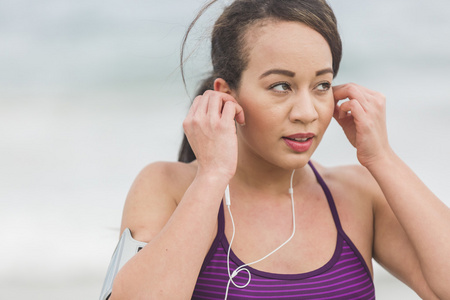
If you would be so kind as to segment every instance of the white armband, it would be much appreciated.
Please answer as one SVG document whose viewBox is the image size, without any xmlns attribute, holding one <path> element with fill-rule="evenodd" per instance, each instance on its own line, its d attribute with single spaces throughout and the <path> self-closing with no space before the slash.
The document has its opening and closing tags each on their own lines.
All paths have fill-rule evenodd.
<svg viewBox="0 0 450 300">
<path fill-rule="evenodd" d="M 132 238 L 131 232 L 127 227 L 123 233 L 120 239 L 112 256 L 103 285 L 100 296 L 100 300 L 106 300 L 111 296 L 113 282 L 115 277 L 124 264 L 147 244 L 143 242 L 138 241 Z"/>
</svg>

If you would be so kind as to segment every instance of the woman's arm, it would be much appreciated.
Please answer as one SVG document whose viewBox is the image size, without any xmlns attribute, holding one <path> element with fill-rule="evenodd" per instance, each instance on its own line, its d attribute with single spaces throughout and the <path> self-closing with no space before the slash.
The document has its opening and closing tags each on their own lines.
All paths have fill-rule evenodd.
<svg viewBox="0 0 450 300">
<path fill-rule="evenodd" d="M 176 207 L 177 196 L 170 197 L 172 191 L 180 189 L 179 171 L 173 170 L 158 169 L 157 165 L 147 172 L 148 176 L 138 180 L 136 187 L 132 190 L 129 202 L 124 209 L 124 227 L 145 228 L 143 237 L 150 242 L 120 270 L 113 284 L 112 300 L 121 299 L 189 299 L 192 295 L 201 266 L 214 237 L 219 207 L 226 187 L 236 170 L 237 162 L 237 140 L 235 122 L 244 123 L 244 117 L 242 109 L 233 97 L 225 93 L 206 91 L 204 95 L 196 97 L 183 124 L 186 135 L 197 159 L 194 178 Z M 139 231 L 134 237 L 139 240 Z"/>
<path fill-rule="evenodd" d="M 151 165 L 144 170 L 137 179 L 131 190 L 124 209 L 122 228 L 130 227 L 135 238 L 149 243 L 131 259 L 124 266 L 119 272 L 114 282 L 111 299 L 187 299 L 191 297 L 201 266 L 215 234 L 218 211 L 226 184 L 223 179 L 212 176 L 196 176 L 177 207 L 175 200 L 163 195 L 171 195 L 169 188 L 176 189 L 175 185 L 180 184 L 170 175 L 174 168 L 160 163 Z"/>
<path fill-rule="evenodd" d="M 385 99 L 383 95 L 354 84 L 346 84 L 333 88 L 336 103 L 348 97 L 349 101 L 336 105 L 335 118 L 343 128 L 350 142 L 356 147 L 358 158 L 361 164 L 367 168 L 377 182 L 394 216 L 389 217 L 389 210 L 384 208 L 384 213 L 376 215 L 376 225 L 375 230 L 383 230 L 387 233 L 380 239 L 376 237 L 374 249 L 383 255 L 390 255 L 383 260 L 392 262 L 394 257 L 399 259 L 397 269 L 402 269 L 401 264 L 406 264 L 415 259 L 422 275 L 408 274 L 411 282 L 423 277 L 424 283 L 415 283 L 415 287 L 428 285 L 439 298 L 447 300 L 450 296 L 450 286 L 447 281 L 450 276 L 450 209 L 433 194 L 423 183 L 395 154 L 390 147 L 388 142 L 385 117 Z M 394 252 L 385 250 L 391 248 L 390 241 L 398 244 L 406 249 L 398 249 L 398 253 L 407 253 L 403 261 Z M 388 231 L 388 226 L 392 226 L 392 231 Z"/>
<path fill-rule="evenodd" d="M 389 205 L 402 228 L 397 229 L 395 223 L 390 225 L 390 236 L 399 238 L 395 230 L 405 232 L 408 239 L 405 243 L 409 242 L 412 246 L 420 267 L 423 277 L 433 292 L 441 299 L 450 299 L 450 288 L 449 284 L 450 274 L 450 209 L 433 194 L 424 184 L 396 155 L 386 156 L 384 160 L 374 163 L 367 167 L 379 185 Z M 412 254 L 405 257 L 398 257 L 400 264 L 408 264 L 408 258 L 413 256 Z M 387 236 L 380 239 L 380 243 L 389 242 Z M 417 278 L 418 274 L 409 274 Z M 383 247 L 382 243 L 376 247 Z M 399 253 L 403 252 L 398 248 Z"/>
</svg>

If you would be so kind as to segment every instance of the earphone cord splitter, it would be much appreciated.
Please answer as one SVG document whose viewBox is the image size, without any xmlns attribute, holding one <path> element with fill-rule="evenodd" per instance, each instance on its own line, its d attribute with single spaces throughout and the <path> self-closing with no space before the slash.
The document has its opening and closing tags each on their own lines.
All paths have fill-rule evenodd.
<svg viewBox="0 0 450 300">
<path fill-rule="evenodd" d="M 227 300 L 230 283 L 233 283 L 234 286 L 241 289 L 246 287 L 250 284 L 251 280 L 251 273 L 246 267 L 257 263 L 267 258 L 279 250 L 291 240 L 295 234 L 296 229 L 295 220 L 295 211 L 293 191 L 293 179 L 295 171 L 293 169 L 290 180 L 290 185 L 289 192 L 291 199 L 292 210 L 292 214 L 293 230 L 291 236 L 283 243 L 278 247 L 268 254 L 262 258 L 250 263 L 242 265 L 237 268 L 230 274 L 230 262 L 229 264 L 231 248 L 235 235 L 235 227 L 234 220 L 232 215 L 230 206 L 231 206 L 230 198 L 229 185 L 226 187 L 225 194 L 225 201 L 229 212 L 232 225 L 232 236 L 231 240 L 229 244 L 227 255 L 227 268 L 229 279 L 227 284 L 225 296 L 225 300 Z M 240 285 L 234 282 L 233 278 L 242 271 L 246 271 L 248 274 L 248 280 L 246 284 Z"/>
</svg>

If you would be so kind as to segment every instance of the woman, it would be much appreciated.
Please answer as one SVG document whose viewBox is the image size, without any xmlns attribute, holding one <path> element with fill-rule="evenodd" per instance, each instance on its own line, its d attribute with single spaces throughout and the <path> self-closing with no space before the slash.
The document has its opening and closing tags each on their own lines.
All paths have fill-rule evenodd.
<svg viewBox="0 0 450 300">
<path fill-rule="evenodd" d="M 237 299 L 241 298 L 306 299 L 374 299 L 371 259 L 375 259 L 425 299 L 450 299 L 450 264 L 447 258 L 450 251 L 450 212 L 393 152 L 388 143 L 385 121 L 385 100 L 383 95 L 355 84 L 346 84 L 332 87 L 332 81 L 338 72 L 341 55 L 341 44 L 333 13 L 324 0 L 237 0 L 226 8 L 215 24 L 212 36 L 213 75 L 204 82 L 205 93 L 196 97 L 183 124 L 188 142 L 181 154 L 181 160 L 191 163 L 153 163 L 140 173 L 130 191 L 124 210 L 121 230 L 130 229 L 135 239 L 149 243 L 124 265 L 115 278 L 110 299 Z M 333 116 L 338 121 L 352 145 L 356 147 L 360 166 L 328 168 L 310 160 Z M 228 185 L 232 206 L 222 201 Z"/>
</svg>

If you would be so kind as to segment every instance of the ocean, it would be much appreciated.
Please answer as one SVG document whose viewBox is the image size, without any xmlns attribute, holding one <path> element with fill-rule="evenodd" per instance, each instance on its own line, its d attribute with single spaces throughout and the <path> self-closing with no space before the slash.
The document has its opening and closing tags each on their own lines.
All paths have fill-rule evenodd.
<svg viewBox="0 0 450 300">
<path fill-rule="evenodd" d="M 207 30 L 226 1 L 220 2 L 202 18 L 188 43 L 188 52 L 195 51 L 187 64 L 187 92 L 182 84 L 179 67 L 180 44 L 186 28 L 204 2 L 199 0 L 146 1 L 52 0 L 0 0 L 0 223 L 2 243 L 0 250 L 0 299 L 97 299 L 111 255 L 117 242 L 124 199 L 134 178 L 146 164 L 160 160 L 175 161 L 182 136 L 181 124 L 198 81 L 208 72 Z M 387 117 L 390 142 L 393 148 L 422 179 L 446 204 L 450 205 L 450 192 L 447 182 L 450 177 L 450 161 L 447 156 L 450 151 L 450 96 L 445 87 L 450 78 L 450 2 L 443 0 L 417 1 L 395 0 L 331 0 L 331 4 L 337 16 L 344 46 L 344 54 L 340 72 L 335 83 L 355 82 L 381 92 L 387 96 Z M 330 166 L 357 162 L 355 152 L 334 120 L 313 159 Z M 414 293 L 377 265 L 375 275 L 378 299 L 419 299 Z"/>
</svg>

